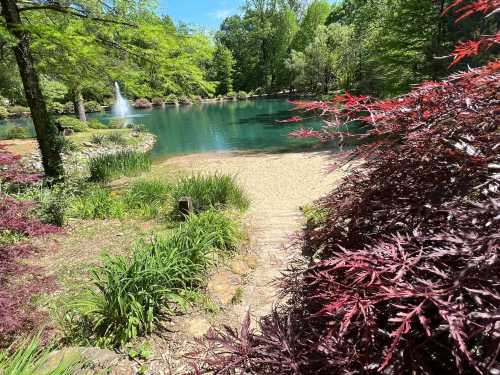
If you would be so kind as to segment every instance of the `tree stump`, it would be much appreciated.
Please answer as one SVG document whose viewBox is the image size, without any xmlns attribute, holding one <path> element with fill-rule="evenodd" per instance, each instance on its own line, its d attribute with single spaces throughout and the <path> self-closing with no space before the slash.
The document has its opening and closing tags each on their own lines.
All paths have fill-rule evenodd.
<svg viewBox="0 0 500 375">
<path fill-rule="evenodd" d="M 181 197 L 178 202 L 178 207 L 179 211 L 182 216 L 182 217 L 186 217 L 193 213 L 193 207 L 192 198 L 188 196 L 184 196 L 186 197 Z"/>
</svg>

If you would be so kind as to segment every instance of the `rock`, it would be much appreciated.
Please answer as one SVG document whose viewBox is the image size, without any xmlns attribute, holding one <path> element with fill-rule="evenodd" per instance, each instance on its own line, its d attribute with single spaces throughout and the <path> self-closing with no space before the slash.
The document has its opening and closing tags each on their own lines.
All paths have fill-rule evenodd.
<svg viewBox="0 0 500 375">
<path fill-rule="evenodd" d="M 190 320 L 187 324 L 188 324 L 187 328 L 187 332 L 194 337 L 197 338 L 204 336 L 207 333 L 211 326 L 209 322 L 202 318 L 195 318 Z"/>
<path fill-rule="evenodd" d="M 240 259 L 236 259 L 231 262 L 230 267 L 231 271 L 236 274 L 241 276 L 245 276 L 250 273 L 250 266 L 242 260 Z"/>
<path fill-rule="evenodd" d="M 221 271 L 214 275 L 210 280 L 207 287 L 210 295 L 223 304 L 226 305 L 231 303 L 232 299 L 235 294 L 237 289 L 241 282 L 241 278 L 231 272 L 225 271 Z"/>
</svg>

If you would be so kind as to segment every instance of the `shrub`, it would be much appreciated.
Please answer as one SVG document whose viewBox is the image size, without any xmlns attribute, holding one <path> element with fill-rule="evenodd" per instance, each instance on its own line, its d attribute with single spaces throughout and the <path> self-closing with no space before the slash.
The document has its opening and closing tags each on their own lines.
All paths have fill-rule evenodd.
<svg viewBox="0 0 500 375">
<path fill-rule="evenodd" d="M 169 201 L 169 194 L 171 189 L 171 185 L 161 180 L 141 180 L 132 184 L 132 185 L 128 190 L 124 197 L 127 207 L 139 212 L 141 216 L 148 217 L 155 217 L 165 210 L 166 205 Z"/>
<path fill-rule="evenodd" d="M 152 107 L 153 106 L 151 102 L 148 99 L 142 98 L 135 100 L 134 105 L 135 108 L 142 109 L 148 109 Z"/>
<path fill-rule="evenodd" d="M 87 121 L 87 123 L 88 127 L 92 129 L 106 129 L 107 127 L 102 123 L 99 120 L 95 119 L 91 119 Z"/>
<path fill-rule="evenodd" d="M 30 113 L 30 109 L 28 107 L 17 105 L 13 105 L 15 106 L 8 107 L 9 114 L 10 113 L 16 115 L 21 115 L 28 114 Z"/>
<path fill-rule="evenodd" d="M 90 181 L 101 182 L 105 182 L 123 176 L 131 176 L 136 175 L 141 172 L 150 170 L 152 162 L 149 154 L 133 151 L 122 151 L 115 153 L 102 155 L 91 158 L 89 162 L 90 176 Z"/>
<path fill-rule="evenodd" d="M 2 182 L 11 185 L 22 185 L 36 182 L 40 181 L 42 177 L 38 172 L 30 171 L 23 167 L 20 162 L 21 157 L 18 155 L 14 155 L 6 150 L 4 145 L 0 145 L 0 164 L 3 166 L 0 169 L 0 182 Z"/>
<path fill-rule="evenodd" d="M 180 180 L 173 189 L 172 194 L 174 200 L 178 201 L 181 197 L 188 196 L 192 198 L 194 210 L 198 212 L 204 211 L 214 207 L 217 208 L 223 208 L 234 207 L 243 210 L 248 208 L 249 202 L 242 190 L 231 176 L 217 174 L 210 176 L 198 175 L 182 178 Z"/>
<path fill-rule="evenodd" d="M 64 103 L 64 109 L 63 113 L 67 113 L 71 114 L 75 112 L 74 105 L 74 103 L 72 102 L 68 102 Z"/>
<path fill-rule="evenodd" d="M 165 99 L 165 103 L 168 104 L 178 104 L 178 99 L 176 95 L 174 94 L 169 94 Z"/>
<path fill-rule="evenodd" d="M 127 124 L 126 128 L 131 129 L 135 132 L 139 133 L 143 133 L 148 131 L 147 127 L 143 124 L 139 124 L 131 123 L 132 124 Z"/>
<path fill-rule="evenodd" d="M 104 265 L 93 270 L 95 289 L 77 299 L 72 305 L 81 315 L 85 325 L 90 329 L 89 335 L 94 338 L 99 346 L 120 346 L 140 335 L 151 333 L 162 316 L 167 312 L 173 313 L 179 304 L 186 304 L 178 292 L 196 285 L 201 281 L 201 268 L 195 264 L 184 254 L 180 250 L 173 248 L 163 239 L 157 237 L 149 244 L 142 244 L 134 251 L 131 259 L 121 256 L 112 257 L 108 256 L 104 258 Z"/>
<path fill-rule="evenodd" d="M 101 112 L 102 112 L 102 108 L 100 104 L 98 102 L 94 101 L 88 101 L 84 103 L 84 104 L 86 112 L 90 113 Z"/>
<path fill-rule="evenodd" d="M 193 102 L 189 97 L 185 96 L 180 96 L 178 100 L 179 104 L 184 105 L 192 105 L 193 103 Z"/>
<path fill-rule="evenodd" d="M 0 107 L 0 119 L 4 119 L 8 117 L 9 116 L 9 112 L 5 107 L 1 106 Z"/>
<path fill-rule="evenodd" d="M 48 365 L 50 361 L 50 351 L 44 348 L 40 335 L 29 338 L 20 340 L 4 351 L 0 352 L 0 367 L 2 375 L 32 375 L 36 374 L 51 375 L 69 375 L 74 374 L 81 363 L 81 359 L 79 355 L 64 356 L 59 363 L 55 363 Z"/>
<path fill-rule="evenodd" d="M 115 118 L 111 120 L 108 125 L 108 128 L 113 129 L 121 129 L 126 127 L 126 121 L 125 119 Z"/>
<path fill-rule="evenodd" d="M 113 192 L 107 188 L 96 186 L 91 186 L 79 196 L 73 199 L 69 208 L 68 215 L 75 218 L 88 219 L 122 219 L 125 215 L 125 206 L 122 200 Z"/>
<path fill-rule="evenodd" d="M 304 270 L 291 271 L 282 282 L 284 307 L 261 320 L 258 334 L 249 331 L 249 318 L 239 334 L 231 330 L 213 335 L 209 343 L 213 355 L 206 366 L 216 373 L 262 373 L 291 374 L 290 370 L 304 374 L 384 373 L 391 374 L 488 374 L 498 371 L 498 312 L 500 288 L 500 262 L 498 246 L 500 194 L 498 176 L 500 135 L 496 119 L 499 63 L 494 61 L 487 66 L 454 75 L 445 82 L 427 82 L 403 97 L 381 101 L 345 94 L 327 103 L 311 102 L 298 104 L 303 109 L 320 111 L 338 119 L 360 118 L 371 126 L 370 135 L 375 141 L 361 146 L 346 157 L 358 156 L 365 162 L 353 171 L 338 188 L 320 202 L 320 206 L 328 212 L 326 219 L 308 228 L 298 243 L 306 253 L 316 254 L 316 261 Z M 299 130 L 295 134 L 328 140 L 346 136 L 330 126 L 321 131 Z"/>
<path fill-rule="evenodd" d="M 31 138 L 27 128 L 20 126 L 15 125 L 10 127 L 9 127 L 5 134 L 5 139 L 22 139 Z"/>
<path fill-rule="evenodd" d="M 64 104 L 57 102 L 53 102 L 48 106 L 49 111 L 56 114 L 61 114 L 66 113 L 66 108 Z"/>
<path fill-rule="evenodd" d="M 164 105 L 165 103 L 165 99 L 161 97 L 154 97 L 156 98 L 152 98 L 152 106 L 156 107 L 160 107 Z"/>
<path fill-rule="evenodd" d="M 106 136 L 107 141 L 116 145 L 122 146 L 127 145 L 127 140 L 124 136 L 124 135 L 118 132 L 114 132 Z"/>
<path fill-rule="evenodd" d="M 74 117 L 70 116 L 61 116 L 55 120 L 56 124 L 60 127 L 64 129 L 70 129 L 74 131 L 75 132 L 84 132 L 88 130 L 88 127 L 86 123 Z"/>
<path fill-rule="evenodd" d="M 244 100 L 248 98 L 248 94 L 244 91 L 240 91 L 236 94 L 236 98 L 242 100 Z"/>
<path fill-rule="evenodd" d="M 105 135 L 101 134 L 95 134 L 91 136 L 90 142 L 93 144 L 98 145 L 102 145 L 106 144 L 107 140 L 107 138 Z"/>
</svg>

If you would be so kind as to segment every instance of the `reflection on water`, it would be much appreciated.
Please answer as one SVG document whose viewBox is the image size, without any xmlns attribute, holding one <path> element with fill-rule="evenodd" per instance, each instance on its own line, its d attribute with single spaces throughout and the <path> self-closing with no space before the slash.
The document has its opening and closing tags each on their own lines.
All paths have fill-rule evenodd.
<svg viewBox="0 0 500 375">
<path fill-rule="evenodd" d="M 157 143 L 153 151 L 156 156 L 164 156 L 178 154 L 212 151 L 237 150 L 274 150 L 278 151 L 295 150 L 311 146 L 314 142 L 307 140 L 299 140 L 288 137 L 289 133 L 301 126 L 319 129 L 323 123 L 318 119 L 310 119 L 300 124 L 279 124 L 275 121 L 293 116 L 290 112 L 292 105 L 285 100 L 249 100 L 247 101 L 207 103 L 190 106 L 170 107 L 147 110 L 134 111 L 131 116 L 134 123 L 144 124 L 151 132 L 157 136 Z M 113 118 L 108 114 L 90 114 L 88 118 L 97 118 L 107 124 Z M 25 124 L 31 123 L 29 119 L 24 119 Z"/>
</svg>

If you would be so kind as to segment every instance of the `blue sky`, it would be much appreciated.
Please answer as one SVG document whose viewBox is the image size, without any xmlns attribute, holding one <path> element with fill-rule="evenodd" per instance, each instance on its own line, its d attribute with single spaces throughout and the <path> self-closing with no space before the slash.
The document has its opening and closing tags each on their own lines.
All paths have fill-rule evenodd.
<svg viewBox="0 0 500 375">
<path fill-rule="evenodd" d="M 159 4 L 158 13 L 170 15 L 176 23 L 181 21 L 193 25 L 200 26 L 207 29 L 216 30 L 223 19 L 238 12 L 239 8 L 244 4 L 245 0 L 159 0 Z"/>
</svg>

